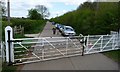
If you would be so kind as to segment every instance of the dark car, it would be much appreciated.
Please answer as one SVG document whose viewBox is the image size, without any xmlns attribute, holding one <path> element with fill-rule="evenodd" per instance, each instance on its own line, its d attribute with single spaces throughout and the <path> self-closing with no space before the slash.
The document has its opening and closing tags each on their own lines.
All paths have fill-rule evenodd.
<svg viewBox="0 0 120 72">
<path fill-rule="evenodd" d="M 52 22 L 52 25 L 55 25 L 55 22 Z"/>
<path fill-rule="evenodd" d="M 61 33 L 62 31 L 62 30 L 64 27 L 64 25 L 58 24 L 56 24 L 55 26 Z"/>
</svg>

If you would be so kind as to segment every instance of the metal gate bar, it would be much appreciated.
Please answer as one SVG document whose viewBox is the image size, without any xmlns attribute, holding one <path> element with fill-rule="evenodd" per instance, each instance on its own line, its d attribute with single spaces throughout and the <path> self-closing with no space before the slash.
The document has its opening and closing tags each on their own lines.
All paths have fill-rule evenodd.
<svg viewBox="0 0 120 72">
<path fill-rule="evenodd" d="M 15 66 L 16 65 L 30 63 L 41 61 L 45 61 L 48 60 L 61 58 L 66 57 L 81 55 L 85 54 L 89 54 L 102 52 L 107 51 L 116 50 L 120 49 L 118 41 L 119 42 L 120 42 L 119 38 L 119 34 L 116 32 L 114 32 L 110 35 L 94 35 L 82 36 L 84 35 L 69 37 L 50 37 L 32 38 L 28 38 L 14 39 L 12 34 L 13 32 L 11 27 L 9 25 L 5 30 L 5 39 L 6 49 L 6 62 L 9 62 L 7 63 L 13 62 Z M 10 31 L 10 34 L 8 34 L 8 31 Z"/>
</svg>

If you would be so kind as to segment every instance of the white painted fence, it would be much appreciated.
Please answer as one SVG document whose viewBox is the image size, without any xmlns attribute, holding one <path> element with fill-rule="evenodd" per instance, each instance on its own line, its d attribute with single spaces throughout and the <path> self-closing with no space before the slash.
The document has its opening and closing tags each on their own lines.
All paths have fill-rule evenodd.
<svg viewBox="0 0 120 72">
<path fill-rule="evenodd" d="M 29 63 L 43 61 L 48 60 L 61 58 L 66 57 L 81 55 L 96 53 L 107 51 L 115 50 L 120 49 L 119 44 L 119 34 L 116 32 L 112 32 L 112 34 L 110 35 L 91 35 L 85 36 L 79 35 L 81 36 L 67 37 L 50 37 L 32 38 L 28 38 L 14 39 L 12 33 L 12 28 L 8 26 L 5 31 L 6 35 L 6 62 L 11 63 L 11 62 L 15 64 L 14 65 L 24 64 Z M 10 31 L 10 34 L 7 33 Z M 83 40 L 84 42 L 80 41 Z"/>
<path fill-rule="evenodd" d="M 1 53 L 0 57 L 2 60 L 3 63 L 5 60 L 5 43 L 1 41 L 0 47 L 1 45 L 0 51 L 0 55 Z"/>
<path fill-rule="evenodd" d="M 2 42 L 0 42 L 0 59 L 2 56 Z"/>
</svg>

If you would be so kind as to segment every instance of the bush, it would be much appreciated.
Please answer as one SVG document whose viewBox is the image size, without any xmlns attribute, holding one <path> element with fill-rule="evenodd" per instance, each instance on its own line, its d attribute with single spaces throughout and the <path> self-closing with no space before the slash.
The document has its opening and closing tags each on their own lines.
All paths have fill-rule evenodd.
<svg viewBox="0 0 120 72">
<path fill-rule="evenodd" d="M 43 29 L 45 25 L 46 20 L 45 22 L 45 20 L 36 20 L 22 19 L 17 19 L 13 18 L 15 19 L 11 19 L 11 24 L 10 25 L 11 27 L 18 26 L 20 25 L 24 27 L 24 33 L 28 34 L 32 34 L 41 32 Z M 7 25 L 8 27 L 8 22 L 6 21 L 2 21 L 2 39 L 4 42 L 5 38 L 5 30 L 4 30 Z M 15 38 L 24 37 L 24 36 L 17 34 L 17 36 L 15 36 Z"/>
<path fill-rule="evenodd" d="M 11 20 L 12 24 L 12 26 L 19 26 L 20 25 L 24 27 L 24 32 L 27 33 L 32 33 L 30 34 L 34 33 L 38 33 L 41 32 L 45 24 L 45 20 L 33 20 L 25 19 L 27 20 L 19 19 L 13 19 L 15 20 Z"/>
<path fill-rule="evenodd" d="M 5 28 L 7 25 L 8 27 L 8 22 L 6 21 L 2 21 L 2 40 L 5 40 Z M 12 26 L 12 24 L 9 25 L 10 26 Z"/>
<path fill-rule="evenodd" d="M 81 5 L 75 10 L 67 13 L 61 16 L 54 18 L 51 19 L 51 21 L 54 21 L 65 25 L 69 25 L 73 27 L 77 33 L 78 34 L 82 33 L 83 35 L 94 34 L 109 34 L 111 30 L 112 31 L 113 30 L 114 31 L 118 31 L 116 30 L 120 29 L 120 20 L 119 22 L 120 16 L 120 11 L 119 13 L 120 4 L 117 2 L 99 2 L 99 6 L 100 7 L 96 8 L 97 3 L 95 2 L 91 3 L 93 2 L 86 2 Z"/>
</svg>

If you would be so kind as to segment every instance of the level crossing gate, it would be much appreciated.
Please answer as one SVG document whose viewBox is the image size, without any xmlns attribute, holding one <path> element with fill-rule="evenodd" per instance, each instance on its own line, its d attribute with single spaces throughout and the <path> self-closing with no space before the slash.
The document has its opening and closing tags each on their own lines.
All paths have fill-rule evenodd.
<svg viewBox="0 0 120 72">
<path fill-rule="evenodd" d="M 93 53 L 97 53 L 107 51 L 116 50 L 120 49 L 119 44 L 120 40 L 119 39 L 120 36 L 118 32 L 111 32 L 111 34 L 109 35 L 94 35 L 82 36 L 66 37 L 49 37 L 31 38 L 24 38 L 14 39 L 13 36 L 13 31 L 11 27 L 9 26 L 8 25 L 5 29 L 5 39 L 6 57 L 6 62 L 9 62 L 7 63 L 16 65 L 30 63 L 36 62 L 49 60 L 61 58 L 66 57 L 81 55 L 84 55 Z"/>
</svg>

